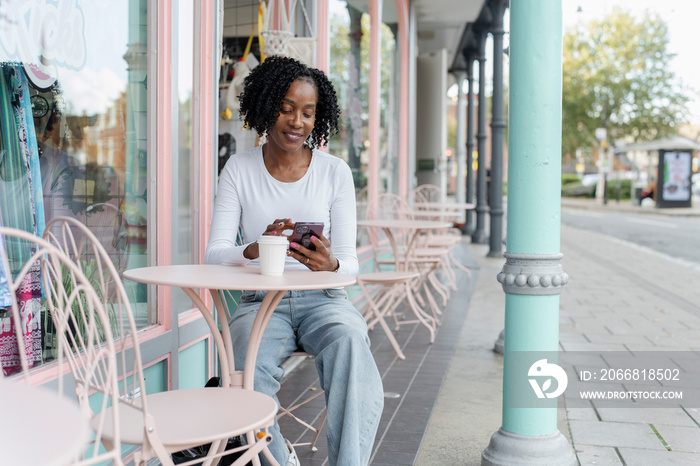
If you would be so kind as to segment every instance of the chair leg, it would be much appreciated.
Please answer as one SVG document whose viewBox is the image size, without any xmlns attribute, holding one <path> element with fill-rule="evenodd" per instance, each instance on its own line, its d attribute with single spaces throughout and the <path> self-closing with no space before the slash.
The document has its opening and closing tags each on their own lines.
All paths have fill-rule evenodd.
<svg viewBox="0 0 700 466">
<path fill-rule="evenodd" d="M 452 264 L 459 269 L 467 273 L 468 277 L 471 279 L 472 273 L 471 275 L 471 270 L 463 265 L 456 259 L 452 253 L 452 251 L 448 252 L 448 257 Z"/>
<path fill-rule="evenodd" d="M 439 325 L 439 317 L 442 313 L 427 285 L 427 282 L 424 282 L 423 287 L 430 308 L 433 315 L 432 316 L 436 324 Z"/>
<path fill-rule="evenodd" d="M 390 343 L 400 359 L 405 360 L 405 356 L 402 351 L 391 330 L 384 319 L 385 311 L 381 311 L 377 304 L 370 294 L 366 289 L 365 284 L 360 281 L 357 282 L 360 288 L 372 310 L 373 314 L 372 321 L 374 323 L 378 322 L 384 331 Z"/>
<path fill-rule="evenodd" d="M 443 307 L 447 305 L 448 297 L 446 290 L 443 285 L 439 282 L 435 276 L 432 270 L 428 275 L 428 280 L 433 286 L 440 295 L 442 299 Z"/>
<path fill-rule="evenodd" d="M 316 444 L 321 432 L 323 427 L 324 427 L 327 415 L 327 409 L 324 409 L 324 412 L 321 420 L 316 429 L 316 432 L 310 446 L 312 451 L 314 452 L 318 451 L 318 447 L 316 447 Z"/>
<path fill-rule="evenodd" d="M 456 281 L 456 276 L 453 268 L 450 262 L 448 255 L 445 255 L 440 262 L 443 270 L 450 284 L 450 288 L 455 291 L 457 290 Z M 448 290 L 448 299 L 449 297 L 449 288 Z"/>
<path fill-rule="evenodd" d="M 250 448 L 241 456 L 232 463 L 232 466 L 242 466 L 248 464 L 249 462 L 253 462 L 253 464 L 259 463 L 259 459 L 258 455 L 262 452 L 266 459 L 273 465 L 279 465 L 270 452 L 268 446 L 273 438 L 268 434 L 264 437 L 256 441 L 254 445 Z"/>
<path fill-rule="evenodd" d="M 434 327 L 429 323 L 428 319 L 432 320 L 432 318 L 421 311 L 418 306 L 408 283 L 405 283 L 406 290 L 407 296 L 408 301 L 411 308 L 418 320 L 428 329 L 430 336 L 430 343 L 434 343 L 435 336 Z"/>
</svg>

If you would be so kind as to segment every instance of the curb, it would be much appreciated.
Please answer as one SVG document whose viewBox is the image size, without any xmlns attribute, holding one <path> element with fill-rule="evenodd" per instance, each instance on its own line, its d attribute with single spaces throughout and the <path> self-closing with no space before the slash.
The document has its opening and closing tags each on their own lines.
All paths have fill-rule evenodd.
<svg viewBox="0 0 700 466">
<path fill-rule="evenodd" d="M 700 209 L 697 205 L 687 208 L 663 208 L 649 207 L 647 208 L 631 204 L 631 201 L 625 201 L 618 203 L 615 201 L 610 201 L 606 204 L 598 204 L 596 199 L 584 200 L 567 198 L 561 197 L 561 207 L 591 210 L 603 212 L 620 212 L 640 214 L 647 214 L 661 216 L 686 217 L 700 217 Z"/>
</svg>

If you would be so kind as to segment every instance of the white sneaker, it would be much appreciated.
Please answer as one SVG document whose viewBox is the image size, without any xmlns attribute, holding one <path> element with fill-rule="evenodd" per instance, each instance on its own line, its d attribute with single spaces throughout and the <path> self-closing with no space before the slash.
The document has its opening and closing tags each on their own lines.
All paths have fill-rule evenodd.
<svg viewBox="0 0 700 466">
<path fill-rule="evenodd" d="M 295 451 L 289 440 L 285 439 L 285 442 L 287 446 L 289 452 L 289 456 L 288 461 L 286 465 L 289 466 L 301 466 L 301 464 Z"/>
</svg>

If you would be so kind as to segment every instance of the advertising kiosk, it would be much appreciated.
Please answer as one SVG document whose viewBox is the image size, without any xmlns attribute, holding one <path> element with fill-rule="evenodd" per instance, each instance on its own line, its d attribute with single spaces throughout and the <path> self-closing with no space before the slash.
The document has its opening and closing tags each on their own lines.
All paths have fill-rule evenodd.
<svg viewBox="0 0 700 466">
<path fill-rule="evenodd" d="M 659 157 L 657 187 L 657 194 L 656 205 L 659 208 L 676 207 L 691 207 L 691 185 L 692 163 L 692 155 L 690 151 L 659 150 Z"/>
</svg>

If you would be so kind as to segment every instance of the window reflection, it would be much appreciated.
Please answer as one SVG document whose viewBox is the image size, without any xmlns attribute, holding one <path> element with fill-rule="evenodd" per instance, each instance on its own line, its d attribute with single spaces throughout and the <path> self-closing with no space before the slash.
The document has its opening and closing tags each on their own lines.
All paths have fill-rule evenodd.
<svg viewBox="0 0 700 466">
<path fill-rule="evenodd" d="M 177 52 L 178 124 L 178 152 L 172 163 L 175 179 L 173 185 L 174 207 L 172 227 L 173 264 L 193 264 L 192 230 L 193 226 L 192 211 L 192 147 L 193 123 L 192 106 L 194 66 L 193 62 L 194 40 L 193 22 L 194 6 L 194 0 L 179 0 L 178 5 L 178 32 Z M 173 288 L 172 311 L 176 313 L 193 308 L 192 302 L 180 288 Z"/>
<path fill-rule="evenodd" d="M 342 0 L 331 0 L 329 4 L 331 37 L 329 75 L 338 92 L 339 101 L 341 106 L 341 133 L 330 140 L 329 144 L 330 152 L 345 159 L 351 167 L 358 192 L 367 185 L 368 155 L 368 117 L 370 22 L 369 15 Z M 382 23 L 381 38 L 380 127 L 380 178 L 379 182 L 380 190 L 394 192 L 396 165 L 395 160 L 397 149 L 396 113 L 397 71 L 395 28 Z"/>
<path fill-rule="evenodd" d="M 123 2 L 96 0 L 88 2 L 36 0 L 32 2 L 6 0 L 0 2 L 0 218 L 3 225 L 42 235 L 51 219 L 61 216 L 73 217 L 88 226 L 99 239 L 120 270 L 146 265 L 147 187 L 147 0 Z M 23 317 L 36 345 L 41 345 L 43 356 L 36 357 L 34 365 L 51 359 L 51 327 L 42 294 L 23 297 Z M 140 326 L 149 325 L 146 287 L 127 283 Z M 15 269 L 28 258 L 21 245 L 8 245 L 8 255 Z M 0 346 L 6 334 L 14 331 L 0 301 Z M 110 18 L 110 27 L 104 27 L 104 18 Z M 0 354 L 6 354 L 6 348 L 0 348 Z"/>
</svg>

